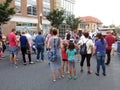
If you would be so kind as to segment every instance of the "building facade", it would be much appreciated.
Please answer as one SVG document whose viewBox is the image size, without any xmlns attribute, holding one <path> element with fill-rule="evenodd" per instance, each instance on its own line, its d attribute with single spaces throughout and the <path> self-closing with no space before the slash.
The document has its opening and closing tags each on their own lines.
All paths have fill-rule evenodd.
<svg viewBox="0 0 120 90">
<path fill-rule="evenodd" d="M 66 15 L 73 14 L 74 7 L 73 9 L 74 3 L 76 1 L 72 0 L 13 0 L 10 6 L 11 7 L 15 7 L 16 14 L 12 16 L 10 21 L 3 25 L 3 30 L 2 32 L 6 34 L 11 31 L 12 28 L 16 28 L 16 30 L 21 32 L 24 31 L 31 33 L 31 34 L 36 31 L 43 30 L 44 33 L 48 33 L 48 32 L 50 28 L 50 22 L 46 19 L 46 15 L 48 15 L 51 10 L 58 8 L 62 8 L 66 10 Z M 6 1 L 4 0 L 0 0 L 0 3 Z"/>
<path fill-rule="evenodd" d="M 84 30 L 82 31 L 86 30 L 84 31 L 94 32 L 96 28 L 101 27 L 102 27 L 102 22 L 97 18 L 90 16 L 86 16 L 84 17 L 80 17 L 80 21 L 81 21 L 78 26 L 79 31 L 80 30 Z"/>
</svg>

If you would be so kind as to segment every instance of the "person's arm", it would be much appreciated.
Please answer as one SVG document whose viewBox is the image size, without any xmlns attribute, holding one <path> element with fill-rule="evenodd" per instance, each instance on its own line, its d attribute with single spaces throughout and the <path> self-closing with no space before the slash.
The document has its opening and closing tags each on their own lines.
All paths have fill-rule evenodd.
<svg viewBox="0 0 120 90">
<path fill-rule="evenodd" d="M 63 42 L 61 38 L 60 39 L 60 48 L 64 47 L 63 46 Z"/>
</svg>

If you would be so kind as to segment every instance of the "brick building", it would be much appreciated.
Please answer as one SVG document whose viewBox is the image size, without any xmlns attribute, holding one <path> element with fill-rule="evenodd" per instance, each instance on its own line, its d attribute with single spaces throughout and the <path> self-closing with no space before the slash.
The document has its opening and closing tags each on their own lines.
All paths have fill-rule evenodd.
<svg viewBox="0 0 120 90">
<path fill-rule="evenodd" d="M 16 28 L 16 30 L 21 32 L 22 31 L 26 31 L 30 33 L 33 33 L 34 32 L 42 29 L 44 33 L 47 33 L 48 32 L 50 27 L 50 23 L 46 18 L 45 16 L 52 10 L 58 8 L 62 8 L 66 10 L 66 15 L 71 14 L 73 14 L 73 9 L 74 11 L 73 7 L 74 7 L 75 0 L 13 0 L 10 6 L 11 7 L 15 7 L 16 14 L 12 16 L 11 20 L 5 24 L 3 26 L 3 30 L 2 32 L 6 34 L 11 31 L 12 28 Z M 0 3 L 2 3 L 6 0 L 0 0 Z"/>
</svg>

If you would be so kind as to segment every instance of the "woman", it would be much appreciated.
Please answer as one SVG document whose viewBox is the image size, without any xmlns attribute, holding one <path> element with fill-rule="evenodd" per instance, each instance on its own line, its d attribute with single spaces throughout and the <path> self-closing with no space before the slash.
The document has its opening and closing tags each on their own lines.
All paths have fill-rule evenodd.
<svg viewBox="0 0 120 90">
<path fill-rule="evenodd" d="M 98 33 L 96 37 L 97 37 L 97 39 L 95 43 L 95 50 L 97 62 L 97 72 L 95 73 L 98 77 L 99 76 L 100 66 L 101 65 L 102 65 L 103 73 L 104 76 L 106 76 L 106 73 L 105 62 L 106 48 L 107 41 L 106 43 L 106 41 L 103 37 L 101 33 Z"/>
<path fill-rule="evenodd" d="M 92 56 L 93 43 L 91 39 L 89 39 L 89 33 L 87 32 L 85 32 L 84 35 L 85 38 L 81 38 L 79 42 L 78 41 L 78 46 L 80 43 L 80 46 L 84 44 L 85 42 L 87 49 L 86 48 L 87 54 L 83 55 L 81 53 L 81 60 L 80 64 L 81 68 L 81 72 L 83 72 L 83 66 L 85 58 L 86 58 L 87 62 L 88 74 L 91 74 L 90 64 L 91 54 Z"/>
<path fill-rule="evenodd" d="M 60 71 L 59 72 L 60 79 L 61 78 L 65 77 L 62 75 L 62 71 L 61 67 L 62 69 L 61 61 L 62 61 L 61 57 L 61 53 L 60 49 L 62 46 L 62 41 L 57 35 L 57 29 L 53 29 L 53 35 L 48 42 L 48 49 L 49 47 L 51 51 L 52 49 L 56 48 L 57 56 L 57 58 L 55 62 L 51 62 L 50 60 L 50 65 L 52 72 L 53 81 L 55 82 L 56 80 L 56 70 Z M 59 40 L 58 41 L 58 39 L 59 39 Z"/>
</svg>

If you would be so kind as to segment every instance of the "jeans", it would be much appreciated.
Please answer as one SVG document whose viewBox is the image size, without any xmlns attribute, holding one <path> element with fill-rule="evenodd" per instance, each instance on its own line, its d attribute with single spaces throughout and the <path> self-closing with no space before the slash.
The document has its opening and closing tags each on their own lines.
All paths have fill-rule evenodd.
<svg viewBox="0 0 120 90">
<path fill-rule="evenodd" d="M 41 52 L 41 60 L 44 60 L 44 46 L 42 45 L 38 46 L 37 47 L 37 59 L 39 59 L 40 58 L 40 54 Z"/>
<path fill-rule="evenodd" d="M 99 74 L 100 69 L 100 65 L 102 65 L 103 73 L 106 74 L 105 59 L 105 57 L 106 53 L 104 52 L 96 52 L 97 65 L 97 73 Z"/>
</svg>

